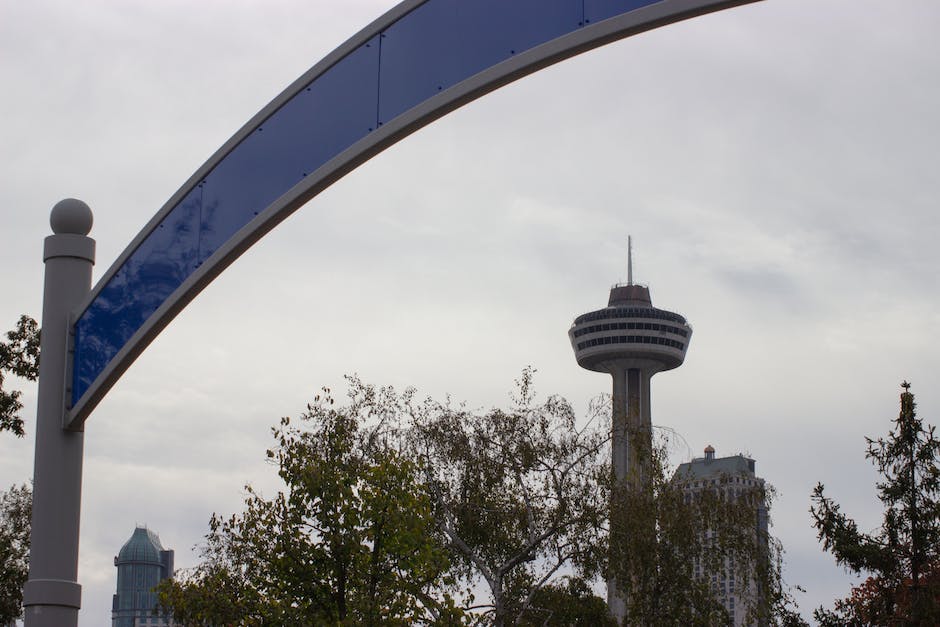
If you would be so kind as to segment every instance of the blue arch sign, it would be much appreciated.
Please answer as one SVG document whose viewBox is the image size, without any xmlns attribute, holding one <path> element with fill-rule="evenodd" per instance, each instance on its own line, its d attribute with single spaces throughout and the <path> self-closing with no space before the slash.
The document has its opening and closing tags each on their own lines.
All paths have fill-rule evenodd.
<svg viewBox="0 0 940 627">
<path fill-rule="evenodd" d="M 456 108 L 521 77 L 582 52 L 663 25 L 757 0 L 405 0 L 340 46 L 303 75 L 246 124 L 185 183 L 139 233 L 93 289 L 72 326 L 73 357 L 67 379 L 68 421 L 70 429 L 81 429 L 84 420 L 123 372 L 180 310 L 235 259 L 283 219 L 348 172 L 391 145 Z"/>
</svg>

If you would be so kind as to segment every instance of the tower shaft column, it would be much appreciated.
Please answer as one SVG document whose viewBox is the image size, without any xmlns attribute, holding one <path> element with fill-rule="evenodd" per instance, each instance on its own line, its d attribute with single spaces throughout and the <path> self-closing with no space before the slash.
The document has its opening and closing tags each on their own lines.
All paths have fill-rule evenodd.
<svg viewBox="0 0 940 627">
<path fill-rule="evenodd" d="M 622 498 L 625 492 L 645 489 L 649 478 L 648 466 L 652 449 L 650 399 L 650 372 L 637 368 L 617 367 L 611 372 L 613 380 L 612 397 L 612 460 L 614 479 L 612 499 Z M 629 582 L 619 582 L 612 576 L 607 583 L 609 612 L 620 621 L 626 614 L 626 602 L 629 586 Z M 625 515 L 623 503 L 611 502 L 611 516 Z M 612 551 L 622 550 L 617 541 L 610 544 Z M 610 563 L 616 563 L 617 555 L 610 555 Z M 616 520 L 611 519 L 612 528 L 617 525 Z"/>
<path fill-rule="evenodd" d="M 650 456 L 652 444 L 651 432 L 650 391 L 651 374 L 642 369 L 619 367 L 612 372 L 613 383 L 612 398 L 612 459 L 614 470 L 614 478 L 618 484 L 629 483 L 638 488 L 646 483 L 648 458 L 644 463 L 643 458 Z"/>
</svg>

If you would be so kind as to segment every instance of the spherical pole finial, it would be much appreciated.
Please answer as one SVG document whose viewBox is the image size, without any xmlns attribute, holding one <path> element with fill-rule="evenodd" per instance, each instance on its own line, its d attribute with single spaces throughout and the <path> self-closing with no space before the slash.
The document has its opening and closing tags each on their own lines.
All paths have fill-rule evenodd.
<svg viewBox="0 0 940 627">
<path fill-rule="evenodd" d="M 80 200 L 72 198 L 67 198 L 58 202 L 53 208 L 50 215 L 50 224 L 54 234 L 68 234 L 87 235 L 91 230 L 93 223 L 93 213 L 87 204 Z"/>
</svg>

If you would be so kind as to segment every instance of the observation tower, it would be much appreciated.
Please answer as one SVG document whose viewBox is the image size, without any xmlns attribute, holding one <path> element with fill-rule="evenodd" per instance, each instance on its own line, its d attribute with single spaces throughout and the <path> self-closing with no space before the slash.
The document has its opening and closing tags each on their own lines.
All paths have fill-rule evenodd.
<svg viewBox="0 0 940 627">
<path fill-rule="evenodd" d="M 693 329 L 682 315 L 653 307 L 648 287 L 633 283 L 632 254 L 632 240 L 628 237 L 628 279 L 626 284 L 616 284 L 611 288 L 607 307 L 577 316 L 568 333 L 578 364 L 585 369 L 611 374 L 612 378 L 612 460 L 615 482 L 621 489 L 638 489 L 645 484 L 650 453 L 652 449 L 650 397 L 650 381 L 653 374 L 676 368 L 683 363 Z M 608 584 L 608 604 L 612 614 L 621 621 L 626 608 L 612 579 Z"/>
</svg>

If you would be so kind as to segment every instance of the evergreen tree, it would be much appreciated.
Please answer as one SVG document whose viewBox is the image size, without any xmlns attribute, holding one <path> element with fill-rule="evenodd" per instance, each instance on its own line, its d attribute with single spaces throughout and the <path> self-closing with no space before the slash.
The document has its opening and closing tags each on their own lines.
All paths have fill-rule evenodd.
<svg viewBox="0 0 940 627">
<path fill-rule="evenodd" d="M 847 598 L 836 602 L 835 611 L 818 608 L 816 618 L 824 625 L 940 625 L 940 472 L 938 468 L 940 441 L 936 438 L 934 426 L 926 424 L 916 416 L 914 396 L 908 382 L 903 382 L 900 400 L 900 412 L 886 438 L 867 439 L 866 458 L 872 460 L 883 479 L 876 484 L 878 495 L 885 508 L 882 525 L 874 534 L 860 532 L 855 521 L 844 514 L 837 503 L 825 495 L 822 482 L 813 490 L 811 510 L 819 539 L 840 565 L 857 574 L 867 573 L 871 576 Z"/>
</svg>

